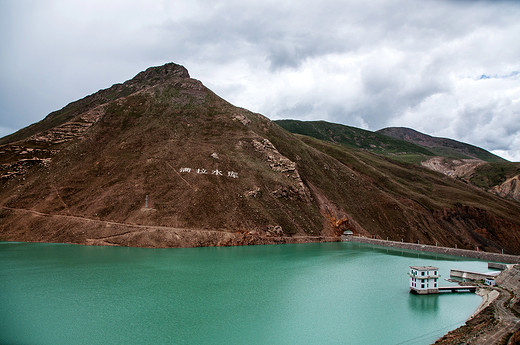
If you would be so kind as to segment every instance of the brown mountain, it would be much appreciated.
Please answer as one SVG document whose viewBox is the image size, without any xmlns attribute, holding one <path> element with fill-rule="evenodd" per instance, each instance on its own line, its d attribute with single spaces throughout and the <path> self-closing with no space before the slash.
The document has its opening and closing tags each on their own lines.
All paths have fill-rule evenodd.
<svg viewBox="0 0 520 345">
<path fill-rule="evenodd" d="M 506 160 L 489 152 L 479 147 L 464 143 L 451 139 L 431 136 L 409 128 L 401 127 L 389 127 L 377 131 L 377 133 L 399 139 L 427 148 L 438 156 L 449 158 L 462 159 L 475 159 L 490 162 L 507 162 Z"/>
<path fill-rule="evenodd" d="M 520 253 L 520 206 L 432 171 L 420 167 L 393 161 L 364 151 L 289 133 L 261 115 L 233 106 L 190 77 L 185 68 L 174 63 L 146 70 L 130 80 L 86 97 L 50 114 L 44 120 L 0 140 L 0 240 L 32 241 L 160 247 L 250 244 L 328 240 L 348 229 L 367 236 L 462 247 Z"/>
</svg>

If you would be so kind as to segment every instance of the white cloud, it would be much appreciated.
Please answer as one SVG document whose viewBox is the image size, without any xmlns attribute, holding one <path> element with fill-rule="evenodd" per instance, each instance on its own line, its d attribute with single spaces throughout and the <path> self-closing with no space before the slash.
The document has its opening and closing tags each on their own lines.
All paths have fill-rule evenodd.
<svg viewBox="0 0 520 345">
<path fill-rule="evenodd" d="M 520 79 L 517 74 L 506 78 L 500 78 L 480 79 L 480 77 L 453 77 L 451 82 L 452 86 L 447 92 L 441 92 L 424 99 L 420 104 L 411 108 L 402 115 L 394 118 L 390 124 L 394 125 L 406 125 L 431 134 L 446 137 L 454 138 L 486 148 L 503 152 L 510 151 L 513 156 L 518 148 L 520 132 L 520 102 L 514 102 L 514 96 L 520 94 Z"/>
<path fill-rule="evenodd" d="M 0 126 L 0 137 L 3 137 L 8 135 L 16 131 L 14 129 Z"/>
<path fill-rule="evenodd" d="M 491 152 L 496 155 L 501 157 L 512 162 L 520 162 L 520 150 L 492 150 Z"/>
<path fill-rule="evenodd" d="M 390 125 L 412 127 L 429 134 L 447 136 L 514 156 L 518 147 L 519 115 L 520 27 L 520 3 L 512 1 L 483 1 L 435 0 L 321 1 L 166 1 L 92 1 L 51 0 L 47 1 L 0 1 L 0 76 L 0 126 L 18 128 L 40 120 L 48 113 L 90 93 L 128 79 L 147 67 L 171 61 L 184 64 L 191 74 L 224 98 L 235 104 L 274 118 L 322 119 L 375 130 Z"/>
</svg>

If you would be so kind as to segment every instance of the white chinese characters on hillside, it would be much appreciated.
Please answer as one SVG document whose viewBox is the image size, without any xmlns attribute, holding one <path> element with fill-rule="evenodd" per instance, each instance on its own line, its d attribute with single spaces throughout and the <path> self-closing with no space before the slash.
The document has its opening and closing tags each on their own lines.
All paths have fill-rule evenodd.
<svg viewBox="0 0 520 345">
<path fill-rule="evenodd" d="M 224 176 L 235 179 L 239 178 L 239 176 L 238 172 L 232 171 L 227 171 L 227 173 L 225 176 L 223 171 L 217 169 L 213 170 L 209 170 L 201 168 L 194 169 L 187 167 L 181 167 L 179 170 L 180 173 L 192 173 L 192 171 L 199 175 L 208 175 L 208 174 L 216 176 Z"/>
</svg>

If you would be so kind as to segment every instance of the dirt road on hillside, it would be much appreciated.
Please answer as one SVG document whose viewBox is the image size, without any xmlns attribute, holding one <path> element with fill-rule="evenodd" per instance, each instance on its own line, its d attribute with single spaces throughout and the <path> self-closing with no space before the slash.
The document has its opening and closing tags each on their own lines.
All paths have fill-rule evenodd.
<svg viewBox="0 0 520 345">
<path fill-rule="evenodd" d="M 481 284 L 481 289 L 493 290 L 498 292 L 499 296 L 487 307 L 467 321 L 465 325 L 447 334 L 435 343 L 439 345 L 456 344 L 490 345 L 501 344 L 511 345 L 520 343 L 520 265 L 511 266 L 499 275 L 496 280 L 497 286 L 490 288 Z"/>
<path fill-rule="evenodd" d="M 157 248 L 182 247 L 256 245 L 265 244 L 294 243 L 323 242 L 339 241 L 338 237 L 310 236 L 297 235 L 289 236 L 275 236 L 269 233 L 259 234 L 254 232 L 236 231 L 226 229 L 220 230 L 198 229 L 172 227 L 109 221 L 68 214 L 50 214 L 29 209 L 13 208 L 5 206 L 0 206 L 1 210 L 17 213 L 21 217 L 27 218 L 24 231 L 28 233 L 38 233 L 39 238 L 38 242 L 54 242 L 93 245 L 144 247 Z M 0 239 L 8 241 L 25 241 L 25 237 L 16 237 L 12 238 L 5 228 L 4 231 L 0 231 Z"/>
</svg>

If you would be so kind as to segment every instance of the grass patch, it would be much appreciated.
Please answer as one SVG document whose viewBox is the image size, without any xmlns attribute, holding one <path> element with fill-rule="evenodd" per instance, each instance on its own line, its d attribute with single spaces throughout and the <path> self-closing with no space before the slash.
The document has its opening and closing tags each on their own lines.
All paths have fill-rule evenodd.
<svg viewBox="0 0 520 345">
<path fill-rule="evenodd" d="M 499 162 L 501 163 L 490 163 L 482 165 L 476 168 L 474 172 L 470 178 L 470 182 L 475 185 L 482 188 L 487 189 L 500 184 L 506 181 L 507 179 L 520 174 L 520 163 Z"/>
</svg>

